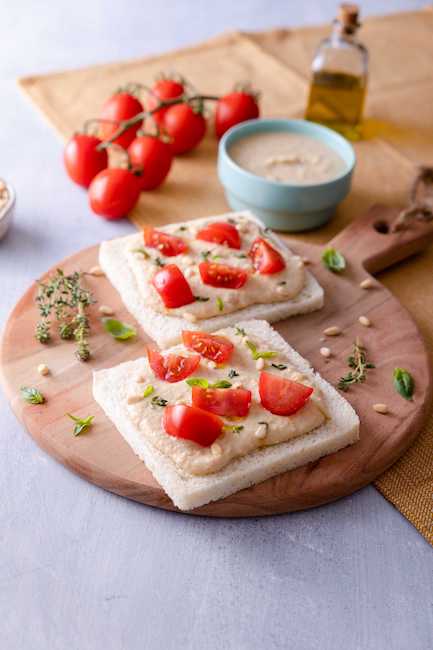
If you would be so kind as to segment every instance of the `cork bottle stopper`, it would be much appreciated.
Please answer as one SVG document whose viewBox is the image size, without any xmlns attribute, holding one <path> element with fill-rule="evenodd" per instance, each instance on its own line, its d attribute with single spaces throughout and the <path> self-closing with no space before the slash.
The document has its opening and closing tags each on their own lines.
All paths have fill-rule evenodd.
<svg viewBox="0 0 433 650">
<path fill-rule="evenodd" d="M 343 27 L 352 28 L 357 28 L 359 25 L 358 19 L 359 17 L 359 8 L 357 4 L 342 3 L 339 7 L 339 11 L 338 20 Z"/>
</svg>

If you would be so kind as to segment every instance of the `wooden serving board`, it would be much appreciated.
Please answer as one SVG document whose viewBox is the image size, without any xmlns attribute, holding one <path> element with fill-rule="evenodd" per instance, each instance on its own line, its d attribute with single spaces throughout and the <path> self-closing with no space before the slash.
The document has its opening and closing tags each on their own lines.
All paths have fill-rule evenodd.
<svg viewBox="0 0 433 650">
<path fill-rule="evenodd" d="M 325 307 L 318 312 L 289 319 L 274 326 L 333 385 L 347 370 L 346 360 L 356 336 L 361 338 L 376 369 L 370 371 L 367 382 L 353 386 L 346 395 L 361 418 L 360 442 L 337 453 L 195 510 L 191 514 L 230 517 L 268 515 L 313 507 L 349 494 L 371 482 L 399 458 L 415 438 L 425 419 L 432 396 L 432 384 L 429 360 L 417 327 L 408 313 L 378 281 L 373 289 L 364 290 L 359 287 L 360 281 L 421 250 L 433 239 L 433 225 L 417 223 L 401 233 L 389 234 L 388 225 L 396 216 L 396 209 L 376 206 L 364 217 L 355 221 L 330 242 L 349 260 L 345 274 L 336 275 L 324 268 L 320 261 L 322 248 L 296 241 L 291 243 L 292 249 L 311 260 L 311 270 L 325 290 Z M 92 360 L 84 364 L 74 360 L 74 343 L 57 341 L 44 347 L 34 339 L 34 330 L 38 317 L 34 301 L 37 288 L 34 284 L 23 296 L 11 314 L 6 326 L 1 347 L 1 367 L 4 386 L 14 411 L 38 444 L 67 467 L 89 481 L 115 493 L 146 504 L 174 511 L 174 506 L 142 462 L 138 459 L 92 398 L 92 370 L 109 367 L 144 354 L 147 339 L 141 332 L 134 342 L 119 343 L 102 331 L 97 306 L 92 308 Z M 131 323 L 135 322 L 105 277 L 88 276 L 88 284 L 100 304 L 112 306 L 118 319 Z M 392 383 L 392 371 L 397 365 L 412 372 L 416 385 L 414 401 L 406 401 L 395 392 Z M 98 249 L 95 245 L 55 265 L 69 272 L 78 269 L 87 270 L 97 263 Z M 94 425 L 88 433 L 79 437 L 72 436 L 72 422 L 65 415 L 66 411 L 81 416 L 95 415 Z M 18 391 L 22 385 L 38 386 L 47 398 L 46 404 L 34 407 L 22 401 Z M 341 326 L 342 335 L 322 340 L 324 329 L 331 325 Z M 387 403 L 390 413 L 381 416 L 371 408 L 377 402 Z M 38 363 L 46 363 L 52 371 L 48 377 L 41 377 L 37 372 Z M 332 348 L 333 356 L 327 361 L 318 352 L 322 345 Z M 357 322 L 360 315 L 368 316 L 372 324 L 368 329 Z"/>
</svg>

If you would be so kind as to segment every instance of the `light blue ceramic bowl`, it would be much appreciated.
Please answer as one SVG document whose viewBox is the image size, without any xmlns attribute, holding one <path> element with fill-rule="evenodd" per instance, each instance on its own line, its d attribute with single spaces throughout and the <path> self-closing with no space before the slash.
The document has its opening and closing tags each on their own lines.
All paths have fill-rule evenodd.
<svg viewBox="0 0 433 650">
<path fill-rule="evenodd" d="M 356 160 L 354 151 L 350 143 L 337 133 L 318 124 L 303 120 L 275 119 L 258 119 L 247 121 L 231 128 L 220 140 L 218 158 L 218 176 L 224 188 L 227 200 L 233 211 L 248 209 L 262 219 L 266 226 L 277 230 L 294 232 L 314 229 L 329 221 L 338 205 L 350 191 L 351 180 Z M 295 133 L 308 135 L 318 139 L 334 149 L 345 161 L 347 168 L 343 174 L 327 182 L 300 185 L 272 181 L 244 170 L 231 159 L 228 153 L 231 145 L 237 140 L 246 136 L 257 133 L 289 131 Z"/>
</svg>

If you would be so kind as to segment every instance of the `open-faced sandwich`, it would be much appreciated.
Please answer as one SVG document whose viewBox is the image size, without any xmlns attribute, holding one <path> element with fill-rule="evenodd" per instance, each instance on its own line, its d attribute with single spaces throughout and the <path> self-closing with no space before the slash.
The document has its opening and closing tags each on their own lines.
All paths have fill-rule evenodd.
<svg viewBox="0 0 433 650">
<path fill-rule="evenodd" d="M 323 290 L 312 275 L 305 269 L 302 259 L 293 253 L 249 212 L 238 212 L 154 228 L 145 228 L 144 232 L 102 243 L 100 249 L 100 265 L 113 285 L 119 292 L 125 305 L 147 333 L 162 347 L 178 342 L 184 328 L 212 331 L 252 318 L 264 318 L 269 322 L 274 322 L 296 314 L 306 313 L 321 308 L 323 304 Z"/>
<path fill-rule="evenodd" d="M 94 397 L 134 451 L 144 462 L 178 508 L 188 510 L 228 495 L 285 471 L 308 463 L 357 441 L 359 434 L 359 419 L 350 404 L 330 385 L 264 321 L 251 320 L 211 333 L 183 328 L 182 343 L 162 352 L 148 347 L 147 356 L 94 374 Z"/>
</svg>

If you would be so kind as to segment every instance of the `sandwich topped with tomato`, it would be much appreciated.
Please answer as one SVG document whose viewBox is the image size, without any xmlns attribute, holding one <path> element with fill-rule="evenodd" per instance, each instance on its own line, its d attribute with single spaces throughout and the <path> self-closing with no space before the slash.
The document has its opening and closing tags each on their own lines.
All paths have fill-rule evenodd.
<svg viewBox="0 0 433 650">
<path fill-rule="evenodd" d="M 293 253 L 273 234 L 248 212 L 240 212 L 159 227 L 147 227 L 140 233 L 102 243 L 100 249 L 100 264 L 113 285 L 119 292 L 126 306 L 147 333 L 164 347 L 180 340 L 182 330 L 188 326 L 192 329 L 210 331 L 234 324 L 243 319 L 265 317 L 270 323 L 295 314 L 310 312 L 323 306 L 323 291 L 311 274 L 305 269 L 302 259 Z"/>
<path fill-rule="evenodd" d="M 184 510 L 195 508 L 335 451 L 358 440 L 359 420 L 349 403 L 315 372 L 265 321 L 251 320 L 211 333 L 188 329 L 182 330 L 182 343 L 164 351 L 149 346 L 145 357 L 94 373 L 94 397 L 137 455 L 142 459 L 177 507 Z"/>
</svg>

